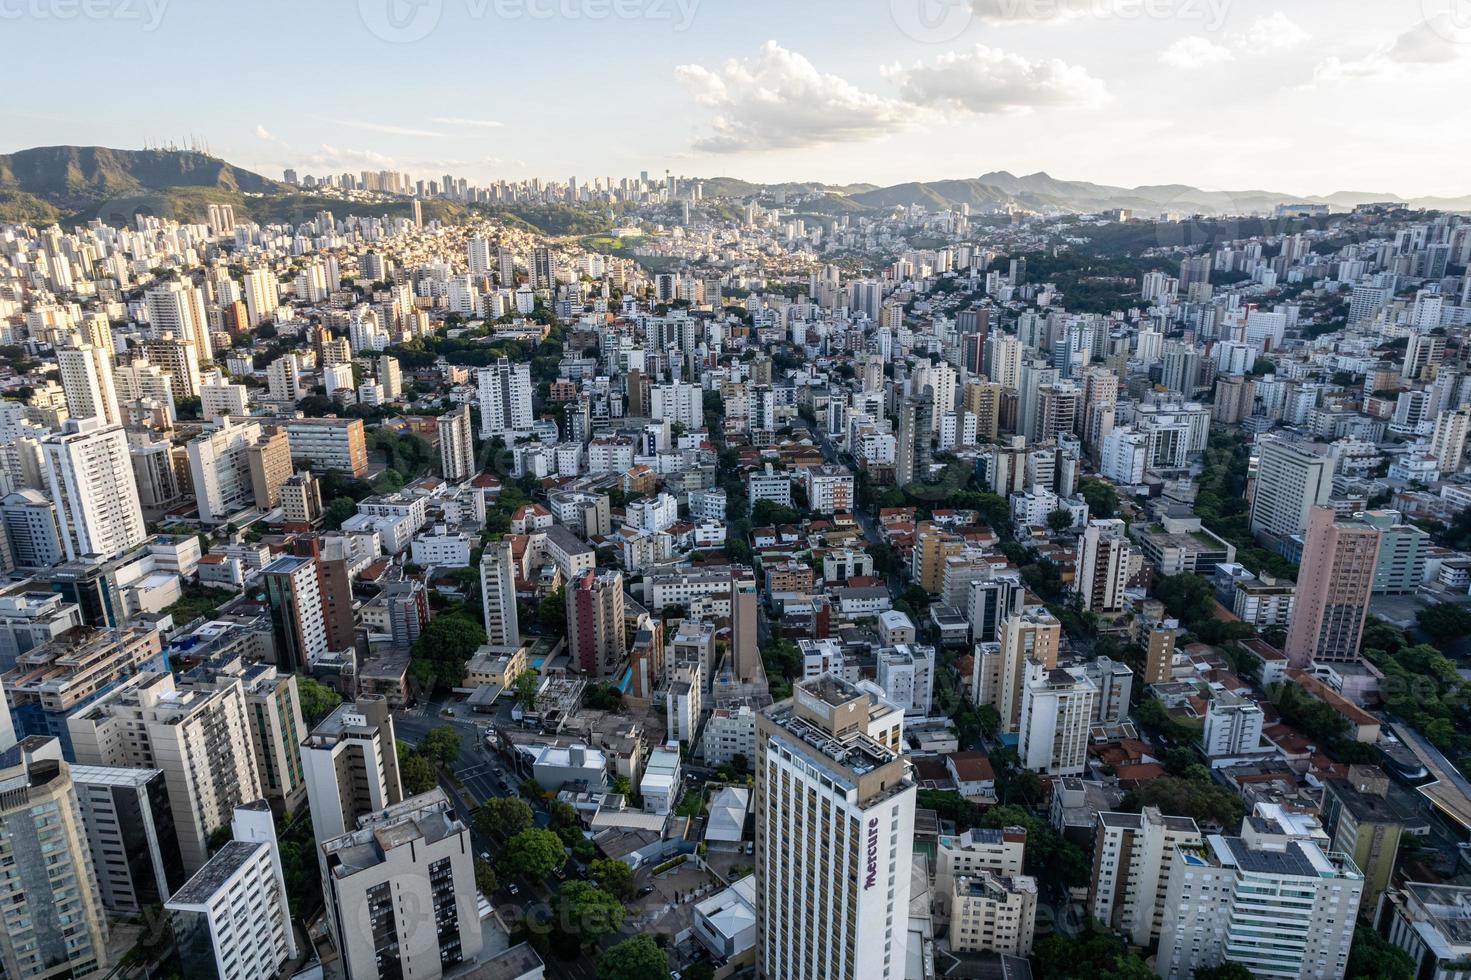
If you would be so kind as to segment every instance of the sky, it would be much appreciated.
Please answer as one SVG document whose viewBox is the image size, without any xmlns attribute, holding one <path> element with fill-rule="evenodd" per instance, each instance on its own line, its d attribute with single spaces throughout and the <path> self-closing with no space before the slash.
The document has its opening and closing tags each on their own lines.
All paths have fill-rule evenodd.
<svg viewBox="0 0 1471 980">
<path fill-rule="evenodd" d="M 0 152 L 56 143 L 124 147 L 202 139 L 216 156 L 278 179 L 286 166 L 308 174 L 395 168 L 426 179 L 448 172 L 481 183 L 496 179 L 625 177 L 638 172 L 875 184 L 968 177 L 999 169 L 1126 186 L 1179 183 L 1220 190 L 1263 189 L 1306 196 L 1346 190 L 1414 196 L 1471 194 L 1466 103 L 1471 84 L 1471 0 L 245 0 L 0 0 L 11 96 L 0 101 Z"/>
</svg>

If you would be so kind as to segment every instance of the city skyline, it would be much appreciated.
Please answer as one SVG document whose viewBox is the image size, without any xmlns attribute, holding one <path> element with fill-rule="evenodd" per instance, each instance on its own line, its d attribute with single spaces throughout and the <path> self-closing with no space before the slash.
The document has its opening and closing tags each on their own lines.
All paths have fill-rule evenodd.
<svg viewBox="0 0 1471 980">
<path fill-rule="evenodd" d="M 252 19 L 155 0 L 112 0 L 80 10 L 40 0 L 6 15 L 18 37 L 17 68 L 24 74 L 43 71 L 39 58 L 54 40 L 172 60 L 192 83 L 116 114 L 89 96 L 118 71 L 113 59 L 96 59 L 52 80 L 51 111 L 5 107 L 6 151 L 55 144 L 130 146 L 199 137 L 220 157 L 275 177 L 287 167 L 310 173 L 386 169 L 487 180 L 671 170 L 707 177 L 881 184 L 964 177 L 998 169 L 1131 186 L 1178 182 L 1227 191 L 1257 187 L 1305 196 L 1351 191 L 1412 196 L 1458 196 L 1468 190 L 1455 165 L 1455 128 L 1439 125 L 1438 99 L 1404 97 L 1404 91 L 1453 91 L 1471 76 L 1471 30 L 1450 0 L 1398 5 L 1303 0 L 1287 9 L 1254 0 L 877 0 L 856 5 L 820 2 L 793 9 L 757 2 L 738 9 L 700 0 L 374 0 L 305 9 L 268 3 Z M 250 73 L 217 71 L 213 57 L 194 59 L 191 41 L 229 36 L 248 46 Z M 1371 120 L 1388 118 L 1415 130 L 1422 151 L 1407 159 Z M 356 52 L 341 64 L 309 68 L 327 50 Z M 1290 122 L 1274 130 L 1269 112 Z M 618 93 L 590 104 L 588 94 Z"/>
</svg>

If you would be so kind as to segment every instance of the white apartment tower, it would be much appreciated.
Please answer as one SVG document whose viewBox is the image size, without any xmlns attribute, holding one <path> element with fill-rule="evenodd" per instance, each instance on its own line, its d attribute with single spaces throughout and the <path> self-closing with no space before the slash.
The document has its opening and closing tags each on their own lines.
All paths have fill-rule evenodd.
<svg viewBox="0 0 1471 980">
<path fill-rule="evenodd" d="M 355 702 L 342 703 L 317 725 L 301 745 L 300 752 L 315 840 L 322 841 L 337 837 L 353 829 L 361 817 L 399 803 L 403 798 L 399 773 L 393 722 L 387 702 L 381 695 L 363 695 Z"/>
<path fill-rule="evenodd" d="M 509 444 L 516 437 L 530 434 L 532 427 L 532 389 L 528 363 L 514 363 L 502 357 L 497 363 L 477 370 L 477 379 L 481 417 L 481 437 L 487 439 L 500 436 Z"/>
<path fill-rule="evenodd" d="M 1258 804 L 1257 812 L 1244 820 L 1240 836 L 1209 835 L 1201 846 L 1177 848 L 1170 877 L 1156 963 L 1156 974 L 1169 980 L 1187 980 L 1200 968 L 1235 961 L 1258 977 L 1309 980 L 1340 980 L 1345 972 L 1365 878 L 1348 855 L 1324 850 L 1327 835 L 1302 833 L 1302 815 L 1287 813 L 1274 805 Z"/>
<path fill-rule="evenodd" d="M 1084 610 L 1105 615 L 1121 613 L 1124 608 L 1124 592 L 1129 576 L 1131 549 L 1127 541 L 1125 523 L 1118 519 L 1091 519 L 1082 538 L 1079 566 L 1074 588 L 1081 596 Z"/>
<path fill-rule="evenodd" d="M 51 500 L 55 505 L 68 561 L 86 555 L 114 556 L 143 542 L 147 536 L 126 436 L 121 425 L 104 425 L 97 418 L 67 420 L 61 432 L 47 437 L 42 443 Z"/>
<path fill-rule="evenodd" d="M 868 693 L 834 676 L 826 675 L 798 683 L 793 697 L 758 716 L 755 796 L 756 960 L 758 975 L 764 978 L 856 978 L 883 980 L 905 976 L 915 791 L 906 759 L 864 734 L 875 704 Z"/>
<path fill-rule="evenodd" d="M 1147 946 L 1159 935 L 1166 910 L 1165 900 L 1174 866 L 1175 849 L 1182 845 L 1198 845 L 1203 839 L 1193 818 L 1163 815 L 1156 807 L 1145 807 L 1141 813 L 1099 813 L 1087 910 L 1102 925 L 1126 937 L 1134 946 Z"/>
<path fill-rule="evenodd" d="M 510 542 L 502 540 L 486 548 L 480 566 L 481 586 L 487 641 L 490 646 L 515 648 L 520 642 L 515 577 L 515 566 Z"/>
<path fill-rule="evenodd" d="M 1080 775 L 1084 771 L 1094 704 L 1098 694 L 1096 686 L 1088 679 L 1057 668 L 1050 669 L 1035 661 L 1027 663 L 1028 679 L 1024 689 L 1020 727 L 1019 753 L 1021 765 L 1028 770 L 1050 775 Z"/>
<path fill-rule="evenodd" d="M 110 353 L 105 348 L 83 345 L 75 348 L 57 348 L 56 356 L 69 414 L 75 418 L 96 418 L 106 425 L 119 424 L 123 421 L 120 415 Z"/>
<path fill-rule="evenodd" d="M 475 461 L 470 409 L 468 405 L 462 405 L 454 410 L 439 417 L 437 423 L 441 456 L 441 468 L 444 479 L 452 483 L 461 483 L 471 478 L 475 473 Z"/>
</svg>

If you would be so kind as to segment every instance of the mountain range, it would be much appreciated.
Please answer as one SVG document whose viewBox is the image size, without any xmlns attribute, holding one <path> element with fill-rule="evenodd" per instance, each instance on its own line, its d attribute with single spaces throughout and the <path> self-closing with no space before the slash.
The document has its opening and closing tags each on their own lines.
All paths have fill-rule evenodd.
<svg viewBox="0 0 1471 980">
<path fill-rule="evenodd" d="M 78 223 L 98 217 L 115 224 L 139 210 L 174 218 L 202 219 L 208 203 L 232 203 L 238 217 L 260 221 L 287 220 L 321 205 L 322 198 L 200 152 L 183 150 L 126 150 L 101 147 L 51 146 L 0 155 L 0 220 Z M 813 182 L 758 184 L 721 176 L 705 180 L 705 195 L 711 198 L 747 198 L 780 190 L 801 197 L 823 196 L 824 210 L 860 212 L 901 207 L 954 208 L 964 205 L 982 211 L 1013 206 L 1049 213 L 1094 213 L 1127 209 L 1148 220 L 1168 212 L 1211 215 L 1269 213 L 1280 203 L 1314 203 L 1345 211 L 1363 203 L 1392 202 L 1423 209 L 1471 211 L 1471 197 L 1406 199 L 1386 192 L 1343 191 L 1323 196 L 1302 196 L 1266 190 L 1212 191 L 1181 184 L 1151 185 L 1128 188 L 1059 179 L 1042 172 L 1021 176 L 998 170 L 976 177 L 881 186 L 870 184 L 829 185 Z M 385 202 L 378 205 L 353 205 L 356 213 L 403 213 L 405 202 Z M 447 202 L 425 201 L 426 217 L 451 217 L 461 209 Z"/>
</svg>

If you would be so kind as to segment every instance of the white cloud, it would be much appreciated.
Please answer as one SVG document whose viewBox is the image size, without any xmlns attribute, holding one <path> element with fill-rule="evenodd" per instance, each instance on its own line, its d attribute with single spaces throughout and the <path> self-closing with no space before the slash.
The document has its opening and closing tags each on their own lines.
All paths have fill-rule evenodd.
<svg viewBox="0 0 1471 980">
<path fill-rule="evenodd" d="M 973 0 L 972 9 L 979 19 L 992 23 L 1052 23 L 1070 21 L 1086 16 L 1096 8 L 1096 13 L 1107 14 L 1114 0 L 1044 0 Z"/>
<path fill-rule="evenodd" d="M 503 126 L 502 122 L 495 120 L 455 117 L 437 117 L 431 120 L 436 124 L 454 127 L 499 128 Z"/>
<path fill-rule="evenodd" d="M 820 72 L 807 58 L 768 40 L 753 59 L 731 59 L 715 70 L 691 64 L 676 67 L 675 78 L 698 104 L 712 111 L 710 132 L 696 139 L 697 150 L 720 153 L 808 147 L 825 144 L 863 141 L 882 136 L 905 123 L 906 108 L 894 101 L 863 91 L 842 78 Z"/>
<path fill-rule="evenodd" d="M 255 131 L 255 136 L 262 141 L 271 142 L 281 142 L 278 138 L 271 133 L 261 124 L 257 124 Z"/>
<path fill-rule="evenodd" d="M 1328 57 L 1315 66 L 1312 81 L 1305 87 L 1310 89 L 1347 80 L 1370 78 L 1404 76 L 1432 66 L 1446 65 L 1459 61 L 1465 53 L 1464 40 L 1470 40 L 1446 14 L 1423 21 L 1401 34 L 1392 42 L 1357 58 Z"/>
<path fill-rule="evenodd" d="M 355 120 L 337 119 L 327 120 L 335 125 L 372 132 L 389 135 L 428 138 L 438 138 L 443 137 L 444 133 L 382 123 Z"/>
<path fill-rule="evenodd" d="M 1257 19 L 1246 31 L 1236 37 L 1235 42 L 1239 46 L 1252 51 L 1281 51 L 1297 47 L 1309 39 L 1309 34 L 1284 13 L 1279 11 Z"/>
<path fill-rule="evenodd" d="M 1159 54 L 1159 61 L 1164 65 L 1185 71 L 1198 70 L 1234 60 L 1234 56 L 1231 50 L 1204 37 L 1193 35 L 1179 39 Z"/>
<path fill-rule="evenodd" d="M 1054 59 L 1032 61 L 1020 55 L 979 44 L 970 50 L 950 52 L 908 67 L 896 66 L 884 69 L 884 75 L 899 84 L 901 98 L 912 104 L 938 108 L 959 109 L 976 113 L 1026 112 L 1034 108 L 1097 105 L 1111 99 L 1104 82 L 1090 74 L 1086 68 Z"/>
</svg>

